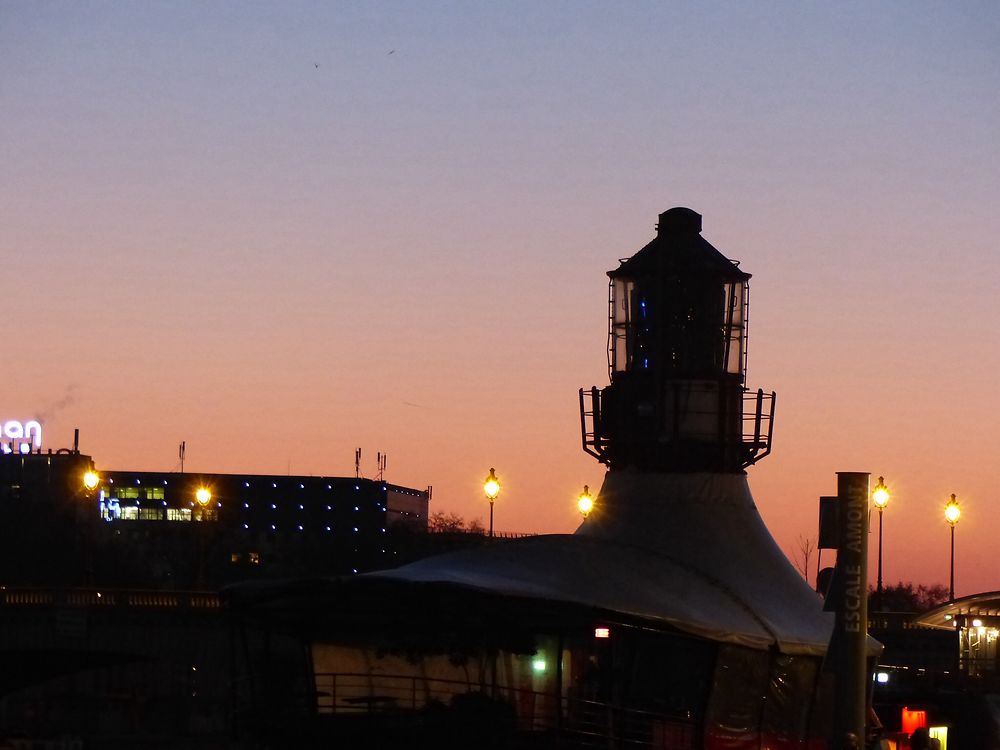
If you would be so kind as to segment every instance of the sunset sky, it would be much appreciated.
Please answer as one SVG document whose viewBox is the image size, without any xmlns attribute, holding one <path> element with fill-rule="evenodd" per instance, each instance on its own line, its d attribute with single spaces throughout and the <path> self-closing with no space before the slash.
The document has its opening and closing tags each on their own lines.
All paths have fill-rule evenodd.
<svg viewBox="0 0 1000 750">
<path fill-rule="evenodd" d="M 800 537 L 816 537 L 817 496 L 835 493 L 837 470 L 881 473 L 895 494 L 885 516 L 885 579 L 948 584 L 948 531 L 942 508 L 954 491 L 964 511 L 956 532 L 956 593 L 1000 589 L 1000 550 L 992 522 L 1000 516 L 1000 301 L 1000 11 L 994 2 L 767 3 L 409 2 L 390 3 L 0 2 L 0 255 L 3 259 L 3 378 L 0 419 L 43 418 L 46 447 L 68 447 L 78 426 L 83 450 L 108 469 L 171 470 L 185 439 L 188 471 L 351 475 L 356 446 L 371 477 L 377 451 L 387 452 L 389 481 L 434 489 L 433 509 L 486 519 L 482 480 L 492 465 L 503 483 L 495 520 L 502 531 L 570 532 L 579 520 L 572 500 L 584 484 L 599 487 L 604 472 L 581 450 L 577 388 L 606 384 L 607 272 L 652 239 L 658 212 L 683 204 L 703 214 L 704 237 L 751 274 L 748 385 L 778 392 L 774 453 L 749 473 L 757 504 L 780 546 L 792 555 Z"/>
</svg>

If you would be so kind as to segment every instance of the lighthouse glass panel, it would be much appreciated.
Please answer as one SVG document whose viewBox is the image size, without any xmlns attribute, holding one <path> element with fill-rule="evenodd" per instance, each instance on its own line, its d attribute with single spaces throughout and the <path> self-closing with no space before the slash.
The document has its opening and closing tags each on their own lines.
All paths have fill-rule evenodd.
<svg viewBox="0 0 1000 750">
<path fill-rule="evenodd" d="M 724 284 L 724 303 L 726 307 L 724 311 L 724 318 L 723 338 L 725 347 L 724 360 L 726 373 L 742 375 L 745 367 L 745 345 L 747 284 L 743 282 L 734 282 Z"/>
<path fill-rule="evenodd" d="M 612 373 L 626 371 L 629 367 L 632 346 L 630 326 L 635 285 L 633 281 L 625 279 L 616 279 L 611 282 L 610 289 L 610 301 L 611 317 L 609 351 L 611 369 Z"/>
</svg>

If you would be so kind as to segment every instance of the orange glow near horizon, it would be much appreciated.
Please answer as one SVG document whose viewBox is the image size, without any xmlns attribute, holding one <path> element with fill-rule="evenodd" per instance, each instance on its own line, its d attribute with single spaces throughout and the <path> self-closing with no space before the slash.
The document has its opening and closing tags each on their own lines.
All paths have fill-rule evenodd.
<svg viewBox="0 0 1000 750">
<path fill-rule="evenodd" d="M 6 4 L 0 26 L 0 141 L 6 143 L 0 192 L 4 269 L 3 420 L 39 419 L 45 448 L 68 448 L 80 427 L 81 449 L 103 468 L 179 472 L 178 445 L 186 441 L 185 472 L 355 476 L 355 449 L 363 447 L 362 476 L 378 477 L 377 452 L 387 454 L 386 481 L 433 491 L 432 509 L 484 521 L 484 467 L 500 467 L 503 485 L 495 519 L 498 532 L 570 533 L 581 524 L 574 498 L 585 483 L 598 498 L 605 470 L 581 450 L 578 388 L 607 385 L 608 271 L 651 241 L 659 212 L 686 205 L 703 215 L 703 237 L 750 274 L 747 386 L 777 392 L 773 452 L 747 471 L 758 509 L 781 550 L 796 558 L 799 538 L 816 540 L 818 497 L 835 491 L 837 470 L 891 477 L 892 503 L 884 518 L 884 582 L 948 583 L 949 550 L 940 501 L 956 491 L 964 511 L 956 561 L 957 595 L 1000 588 L 991 526 L 1000 413 L 996 392 L 1000 211 L 996 24 L 950 8 L 877 6 L 858 12 L 816 3 L 791 14 L 744 5 L 659 4 L 625 11 L 600 4 L 399 5 L 390 12 L 370 4 L 255 5 L 244 12 L 183 0 L 170 4 Z"/>
</svg>

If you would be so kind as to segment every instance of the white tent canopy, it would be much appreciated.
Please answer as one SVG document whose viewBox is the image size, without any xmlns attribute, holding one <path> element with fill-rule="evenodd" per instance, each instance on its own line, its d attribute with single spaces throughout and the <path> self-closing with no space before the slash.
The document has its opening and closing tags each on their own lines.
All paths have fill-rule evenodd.
<svg viewBox="0 0 1000 750">
<path fill-rule="evenodd" d="M 664 474 L 618 471 L 608 473 L 589 519 L 572 535 L 539 536 L 428 558 L 394 570 L 368 574 L 373 577 L 420 583 L 448 584 L 501 594 L 581 605 L 650 619 L 697 636 L 759 648 L 775 647 L 784 653 L 821 654 L 826 651 L 834 619 L 822 610 L 822 602 L 790 564 L 767 531 L 754 503 L 744 474 Z"/>
</svg>

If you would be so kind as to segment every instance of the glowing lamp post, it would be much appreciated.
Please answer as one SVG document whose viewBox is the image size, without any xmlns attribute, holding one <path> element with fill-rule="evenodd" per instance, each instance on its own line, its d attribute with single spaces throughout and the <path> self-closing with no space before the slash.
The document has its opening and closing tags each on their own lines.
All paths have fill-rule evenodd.
<svg viewBox="0 0 1000 750">
<path fill-rule="evenodd" d="M 883 579 L 883 567 L 882 563 L 883 559 L 883 512 L 890 500 L 890 493 L 884 483 L 884 477 L 880 476 L 878 483 L 873 491 L 872 495 L 873 503 L 878 511 L 879 517 L 878 551 L 877 568 L 876 611 L 881 611 L 882 607 Z"/>
<path fill-rule="evenodd" d="M 198 549 L 197 585 L 201 586 L 205 585 L 206 549 L 206 541 L 205 537 L 208 531 L 207 526 L 203 525 L 196 534 Z M 206 521 L 208 516 L 206 509 L 212 498 L 212 493 L 208 488 L 201 486 L 195 492 L 195 500 L 202 509 L 201 516 L 201 521 Z"/>
<path fill-rule="evenodd" d="M 484 492 L 489 502 L 490 506 L 489 538 L 494 537 L 494 503 L 500 492 L 500 484 L 498 478 L 496 477 L 494 468 L 492 468 L 484 483 Z"/>
<path fill-rule="evenodd" d="M 950 534 L 950 572 L 949 601 L 954 601 L 954 577 L 955 555 L 955 527 L 960 517 L 961 511 L 955 494 L 952 494 L 945 508 L 945 518 L 951 527 Z"/>
<path fill-rule="evenodd" d="M 594 502 L 593 498 L 590 493 L 588 485 L 584 485 L 583 491 L 578 498 L 577 503 L 578 509 L 585 521 L 593 508 Z"/>
<path fill-rule="evenodd" d="M 89 492 L 93 492 L 97 487 L 100 481 L 100 477 L 98 473 L 92 470 L 88 470 L 84 475 L 82 480 L 84 488 Z"/>
</svg>

